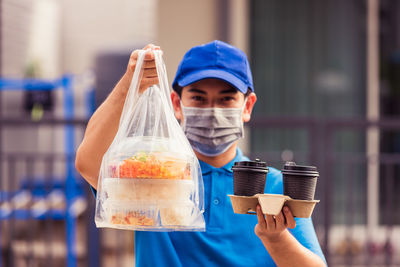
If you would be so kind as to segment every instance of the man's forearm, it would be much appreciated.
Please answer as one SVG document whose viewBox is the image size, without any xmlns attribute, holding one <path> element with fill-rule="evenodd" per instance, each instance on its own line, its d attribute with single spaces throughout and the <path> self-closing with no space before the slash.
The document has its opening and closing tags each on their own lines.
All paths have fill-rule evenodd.
<svg viewBox="0 0 400 267">
<path fill-rule="evenodd" d="M 316 267 L 322 266 L 326 266 L 323 260 L 318 256 L 300 244 L 291 233 L 286 229 L 278 240 L 273 241 L 269 240 L 265 237 L 260 237 L 260 238 L 268 252 L 275 262 L 279 267 L 290 266 L 288 267 L 297 266 L 305 266 L 303 267 L 311 266 Z"/>
<path fill-rule="evenodd" d="M 78 149 L 76 157 L 76 168 L 87 181 L 96 189 L 99 171 L 102 159 L 103 156 L 112 142 L 118 130 L 119 122 L 125 100 L 130 83 L 128 76 L 125 74 L 117 84 L 105 101 L 101 105 L 92 116 L 88 123 L 84 137 L 82 142 Z"/>
<path fill-rule="evenodd" d="M 87 181 L 95 188 L 97 188 L 98 176 L 103 156 L 111 144 L 118 130 L 120 119 L 124 104 L 136 66 L 137 61 L 140 50 L 135 50 L 130 57 L 126 72 L 120 80 L 107 98 L 96 111 L 91 118 L 88 124 L 83 141 L 78 149 L 75 162 L 76 168 Z M 143 68 L 139 89 L 139 94 L 151 86 L 159 83 L 155 62 L 155 56 L 152 50 L 159 50 L 159 47 L 150 44 L 143 48 L 147 50 L 144 55 L 142 68 Z"/>
</svg>

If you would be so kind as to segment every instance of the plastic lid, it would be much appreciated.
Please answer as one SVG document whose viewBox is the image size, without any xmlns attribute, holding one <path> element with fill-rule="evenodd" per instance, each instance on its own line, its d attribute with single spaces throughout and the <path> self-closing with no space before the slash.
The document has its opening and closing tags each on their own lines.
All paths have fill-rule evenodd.
<svg viewBox="0 0 400 267">
<path fill-rule="evenodd" d="M 234 167 L 245 167 L 260 168 L 264 169 L 267 168 L 267 163 L 262 161 L 259 160 L 261 159 L 255 159 L 255 161 L 245 161 L 235 162 Z"/>
<path fill-rule="evenodd" d="M 286 162 L 282 171 L 287 171 L 304 172 L 318 172 L 317 169 L 318 168 L 314 166 L 310 166 L 298 165 L 294 162 Z"/>
</svg>

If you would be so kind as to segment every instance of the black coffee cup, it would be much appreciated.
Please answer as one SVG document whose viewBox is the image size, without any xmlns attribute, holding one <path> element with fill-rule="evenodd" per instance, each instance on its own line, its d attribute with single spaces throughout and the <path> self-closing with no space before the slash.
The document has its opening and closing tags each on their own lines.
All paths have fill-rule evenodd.
<svg viewBox="0 0 400 267">
<path fill-rule="evenodd" d="M 252 196 L 256 194 L 263 194 L 264 192 L 267 174 L 269 170 L 265 162 L 263 162 L 258 159 L 254 161 L 246 161 L 236 162 L 232 168 L 233 172 L 234 188 L 234 195 L 247 196 Z"/>
<path fill-rule="evenodd" d="M 313 200 L 314 198 L 315 190 L 319 174 L 315 166 L 307 166 L 297 165 L 293 162 L 286 162 L 283 169 L 282 168 L 283 179 L 284 195 L 289 196 L 294 199 L 305 200 Z"/>
</svg>

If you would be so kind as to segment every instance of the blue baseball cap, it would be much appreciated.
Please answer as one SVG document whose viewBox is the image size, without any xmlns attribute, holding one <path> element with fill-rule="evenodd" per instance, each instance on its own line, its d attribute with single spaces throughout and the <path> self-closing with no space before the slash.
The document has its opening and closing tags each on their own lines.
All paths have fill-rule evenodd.
<svg viewBox="0 0 400 267">
<path fill-rule="evenodd" d="M 185 55 L 180 63 L 174 80 L 172 86 L 175 91 L 180 92 L 182 88 L 193 83 L 203 79 L 212 78 L 220 79 L 230 84 L 241 92 L 246 94 L 249 89 L 254 92 L 253 81 L 249 63 L 246 54 L 239 49 L 224 42 L 216 40 L 209 43 L 193 47 Z"/>
</svg>

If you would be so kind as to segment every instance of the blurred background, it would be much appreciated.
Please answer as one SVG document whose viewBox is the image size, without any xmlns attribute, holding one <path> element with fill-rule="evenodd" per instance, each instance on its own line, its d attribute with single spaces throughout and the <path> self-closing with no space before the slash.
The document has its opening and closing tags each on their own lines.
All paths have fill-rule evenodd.
<svg viewBox="0 0 400 267">
<path fill-rule="evenodd" d="M 109 93 L 124 72 L 131 51 L 153 42 L 163 49 L 170 83 L 184 53 L 192 46 L 218 39 L 231 43 L 246 52 L 250 59 L 258 99 L 252 120 L 246 127 L 246 137 L 240 145 L 252 159 L 257 157 L 280 170 L 286 160 L 318 166 L 320 174 L 316 198 L 322 200 L 312 215 L 320 242 L 330 266 L 400 266 L 400 134 L 400 1 L 394 0 L 116 0 L 0 0 L 0 266 L 132 266 L 134 262 L 133 232 L 120 230 L 96 229 L 93 220 L 94 198 L 87 185 L 74 169 L 74 153 L 83 137 L 85 126 L 90 115 Z"/>
</svg>

